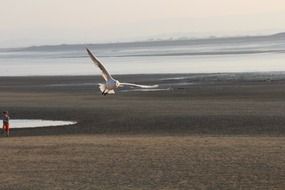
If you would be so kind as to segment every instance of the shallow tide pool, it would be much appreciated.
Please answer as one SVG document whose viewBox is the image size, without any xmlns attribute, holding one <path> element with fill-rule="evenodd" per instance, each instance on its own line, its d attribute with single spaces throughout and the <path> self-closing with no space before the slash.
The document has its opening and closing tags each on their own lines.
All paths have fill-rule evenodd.
<svg viewBox="0 0 285 190">
<path fill-rule="evenodd" d="M 32 119 L 12 119 L 14 120 L 10 120 L 10 128 L 36 128 L 41 127 L 58 126 L 73 125 L 77 123 L 78 122 L 70 121 L 60 121 L 50 120 Z"/>
</svg>

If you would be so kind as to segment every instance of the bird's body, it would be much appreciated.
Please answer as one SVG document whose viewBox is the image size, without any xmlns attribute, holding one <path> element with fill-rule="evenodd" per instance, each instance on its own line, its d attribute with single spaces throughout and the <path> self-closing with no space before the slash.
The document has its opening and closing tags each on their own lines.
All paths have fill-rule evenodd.
<svg viewBox="0 0 285 190">
<path fill-rule="evenodd" d="M 115 94 L 115 89 L 120 88 L 118 87 L 129 86 L 143 88 L 154 88 L 158 87 L 158 85 L 154 85 L 150 86 L 146 85 L 141 85 L 129 83 L 121 83 L 117 80 L 112 77 L 101 62 L 93 55 L 89 49 L 87 49 L 87 51 L 90 57 L 95 64 L 99 67 L 102 72 L 102 76 L 105 81 L 105 84 L 99 84 L 99 88 L 102 93 L 102 95 L 113 94 Z"/>
<path fill-rule="evenodd" d="M 113 79 L 108 79 L 110 80 L 106 81 L 106 89 L 111 90 L 113 90 L 118 87 L 117 85 L 118 81 Z"/>
<path fill-rule="evenodd" d="M 110 94 L 114 94 L 115 92 L 114 90 L 119 87 L 119 82 L 117 80 L 113 79 L 109 79 L 105 84 L 99 84 L 99 88 L 102 93 L 102 95 Z"/>
</svg>

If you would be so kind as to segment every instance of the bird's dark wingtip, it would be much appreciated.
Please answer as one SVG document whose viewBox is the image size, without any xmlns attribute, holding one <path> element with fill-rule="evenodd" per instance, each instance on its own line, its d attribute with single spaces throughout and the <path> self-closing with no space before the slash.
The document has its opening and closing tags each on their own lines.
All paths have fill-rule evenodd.
<svg viewBox="0 0 285 190">
<path fill-rule="evenodd" d="M 93 56 L 93 55 L 89 49 L 87 47 L 86 50 L 89 55 L 89 56 Z"/>
</svg>

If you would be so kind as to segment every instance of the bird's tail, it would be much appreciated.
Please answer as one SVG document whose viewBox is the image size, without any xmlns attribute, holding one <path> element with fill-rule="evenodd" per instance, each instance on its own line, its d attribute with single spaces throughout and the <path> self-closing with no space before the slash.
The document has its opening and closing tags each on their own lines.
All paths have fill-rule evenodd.
<svg viewBox="0 0 285 190">
<path fill-rule="evenodd" d="M 108 90 L 106 89 L 106 85 L 101 83 L 99 83 L 99 88 L 102 93 L 104 92 L 108 94 L 115 94 L 115 91 L 113 90 Z"/>
<path fill-rule="evenodd" d="M 104 92 L 106 89 L 106 85 L 104 84 L 99 83 L 99 88 L 101 92 Z"/>
</svg>

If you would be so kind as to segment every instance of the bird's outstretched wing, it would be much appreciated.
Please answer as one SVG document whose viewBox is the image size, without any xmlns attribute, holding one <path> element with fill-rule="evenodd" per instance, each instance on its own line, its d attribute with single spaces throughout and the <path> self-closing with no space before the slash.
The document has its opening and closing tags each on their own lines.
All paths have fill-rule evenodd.
<svg viewBox="0 0 285 190">
<path fill-rule="evenodd" d="M 142 85 L 130 83 L 120 83 L 119 87 L 120 85 L 120 87 L 129 86 L 133 87 L 146 88 L 156 88 L 159 86 L 157 85 Z"/>
<path fill-rule="evenodd" d="M 110 74 L 108 72 L 104 66 L 98 59 L 98 57 L 97 59 L 87 47 L 86 49 L 90 57 L 94 63 L 95 64 L 99 67 L 102 72 L 102 76 L 104 79 L 106 81 L 112 78 Z"/>
</svg>

